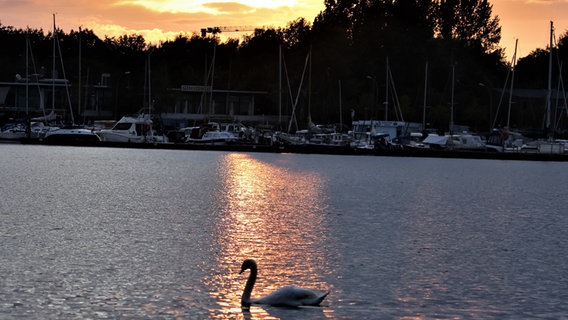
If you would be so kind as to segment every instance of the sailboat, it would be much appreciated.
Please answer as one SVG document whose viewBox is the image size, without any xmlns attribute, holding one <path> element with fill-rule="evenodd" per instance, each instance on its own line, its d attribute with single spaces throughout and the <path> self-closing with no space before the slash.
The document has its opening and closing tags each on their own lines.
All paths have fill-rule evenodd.
<svg viewBox="0 0 568 320">
<path fill-rule="evenodd" d="M 24 120 L 20 119 L 20 120 L 7 123 L 3 124 L 0 130 L 0 140 L 5 140 L 16 141 L 25 139 L 28 135 L 28 128 Z M 24 78 L 19 75 L 20 74 L 16 75 L 16 81 L 21 82 L 25 81 L 26 97 L 25 96 L 26 107 L 25 114 L 27 119 L 28 115 L 29 93 L 29 85 L 30 81 L 28 67 L 29 50 L 30 44 L 29 36 L 26 34 L 26 46 L 25 50 L 26 54 L 26 77 Z"/>
<path fill-rule="evenodd" d="M 568 141 L 564 140 L 554 140 L 554 130 L 551 118 L 552 101 L 552 70 L 553 52 L 555 36 L 553 22 L 550 20 L 550 34 L 549 55 L 548 78 L 548 83 L 546 103 L 546 108 L 545 129 L 547 137 L 547 141 L 537 141 L 537 148 L 540 153 L 559 153 L 561 154 L 567 152 L 566 147 L 568 145 Z M 560 78 L 560 84 L 562 84 L 562 78 Z"/>
<path fill-rule="evenodd" d="M 511 102 L 513 91 L 513 79 L 511 82 L 509 96 L 509 107 L 507 117 L 507 126 L 501 130 L 494 130 L 489 136 L 487 140 L 487 146 L 488 150 L 500 152 L 520 152 L 557 153 L 565 153 L 566 144 L 562 141 L 554 141 L 552 136 L 553 130 L 551 122 L 552 71 L 552 58 L 554 46 L 554 26 L 551 20 L 550 25 L 549 60 L 548 71 L 548 85 L 546 97 L 546 106 L 545 129 L 547 136 L 547 140 L 540 140 L 530 141 L 520 133 L 511 131 L 509 126 L 511 111 Z M 512 80 L 514 76 L 517 48 L 517 44 L 516 42 L 512 66 Z M 495 127 L 496 116 L 493 126 Z"/>
<path fill-rule="evenodd" d="M 460 151 L 464 150 L 473 151 L 482 151 L 486 149 L 485 142 L 478 135 L 469 133 L 468 130 L 460 132 L 455 132 L 457 127 L 454 122 L 454 98 L 455 86 L 454 88 L 455 80 L 455 63 L 452 66 L 452 85 L 451 92 L 449 133 L 443 135 L 439 135 L 435 133 L 428 134 L 422 143 L 430 148 L 439 149 L 455 150 Z"/>
<path fill-rule="evenodd" d="M 66 79 L 63 62 L 55 21 L 55 13 L 53 16 L 53 63 L 52 86 L 52 106 L 54 111 L 55 96 L 54 98 L 56 80 L 63 81 L 66 92 L 72 123 L 61 127 L 50 127 L 41 140 L 44 144 L 73 145 L 81 145 L 96 144 L 100 142 L 100 138 L 95 134 L 93 130 L 84 128 L 83 126 L 75 124 L 69 91 L 68 82 Z M 63 76 L 63 80 L 59 79 L 55 79 L 55 61 L 56 53 L 60 53 L 59 54 Z"/>
<path fill-rule="evenodd" d="M 353 149 L 364 150 L 376 150 L 381 151 L 399 148 L 401 146 L 392 143 L 393 139 L 405 134 L 409 131 L 415 131 L 419 129 L 419 124 L 409 122 L 405 122 L 403 116 L 395 86 L 394 79 L 391 70 L 388 56 L 386 59 L 386 87 L 384 104 L 385 108 L 384 116 L 384 120 L 374 120 L 370 119 L 362 120 L 352 120 L 352 134 L 353 140 L 350 144 Z M 393 105 L 392 112 L 396 115 L 396 120 L 388 120 L 389 114 L 389 103 L 392 98 Z M 378 90 L 375 76 L 367 76 L 367 78 L 373 81 L 374 89 Z M 376 90 L 373 94 L 377 94 Z"/>
</svg>

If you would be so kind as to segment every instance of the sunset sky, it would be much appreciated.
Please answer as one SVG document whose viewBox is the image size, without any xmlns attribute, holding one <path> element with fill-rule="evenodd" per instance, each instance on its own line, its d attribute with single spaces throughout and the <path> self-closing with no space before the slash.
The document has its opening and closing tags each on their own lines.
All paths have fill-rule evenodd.
<svg viewBox="0 0 568 320">
<path fill-rule="evenodd" d="M 162 40 L 171 39 L 177 35 L 198 33 L 202 27 L 223 26 L 257 26 L 280 27 L 299 17 L 305 17 L 310 23 L 324 7 L 324 0 L 91 0 L 0 0 L 0 23 L 4 26 L 23 28 L 29 27 L 46 31 L 52 29 L 52 14 L 55 13 L 58 27 L 69 33 L 70 29 L 78 30 L 79 26 L 93 30 L 101 38 L 132 34 L 143 35 L 147 42 L 157 44 Z M 537 48 L 546 48 L 548 43 L 550 21 L 554 22 L 557 39 L 568 30 L 568 2 L 563 0 L 489 0 L 493 7 L 493 14 L 499 16 L 502 29 L 502 37 L 501 46 L 506 48 L 508 59 L 513 55 L 515 39 L 519 40 L 517 58 L 524 57 Z"/>
</svg>

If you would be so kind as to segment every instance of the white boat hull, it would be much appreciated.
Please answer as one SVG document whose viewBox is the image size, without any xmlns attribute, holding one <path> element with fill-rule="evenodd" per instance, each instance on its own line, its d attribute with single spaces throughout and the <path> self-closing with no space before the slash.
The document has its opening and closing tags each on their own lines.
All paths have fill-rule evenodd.
<svg viewBox="0 0 568 320">
<path fill-rule="evenodd" d="M 103 142 L 109 142 L 132 143 L 140 143 L 144 142 L 144 137 L 130 134 L 127 132 L 123 133 L 110 130 L 100 130 L 97 134 Z"/>
<path fill-rule="evenodd" d="M 42 138 L 43 142 L 50 144 L 70 144 L 91 143 L 95 143 L 100 142 L 99 137 L 91 130 L 83 128 L 77 127 L 70 127 L 68 128 L 58 128 L 47 131 L 44 137 Z"/>
<path fill-rule="evenodd" d="M 26 137 L 26 133 L 24 132 L 17 131 L 13 132 L 9 131 L 4 131 L 6 132 L 0 132 L 0 140 L 20 140 Z"/>
<path fill-rule="evenodd" d="M 131 143 L 143 143 L 164 142 L 168 140 L 161 136 L 155 135 L 149 135 L 145 136 L 141 135 L 131 134 L 127 132 L 122 132 L 111 130 L 102 130 L 96 133 L 100 137 L 101 141 L 106 142 Z"/>
</svg>

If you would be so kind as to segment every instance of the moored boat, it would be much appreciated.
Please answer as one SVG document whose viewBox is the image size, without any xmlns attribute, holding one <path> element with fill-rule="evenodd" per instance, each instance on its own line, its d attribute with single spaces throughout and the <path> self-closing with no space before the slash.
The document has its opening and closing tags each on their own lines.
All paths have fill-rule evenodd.
<svg viewBox="0 0 568 320">
<path fill-rule="evenodd" d="M 100 142 L 99 138 L 93 131 L 82 126 L 74 125 L 71 125 L 58 128 L 51 127 L 40 140 L 46 144 L 69 145 L 85 145 L 96 144 Z"/>
<path fill-rule="evenodd" d="M 442 149 L 457 150 L 466 150 L 485 151 L 486 147 L 486 143 L 482 140 L 480 136 L 467 133 L 452 134 L 441 135 L 430 133 L 422 142 L 423 144 L 432 148 Z"/>
<path fill-rule="evenodd" d="M 43 122 L 31 122 L 27 125 L 23 123 L 12 123 L 6 124 L 1 128 L 0 133 L 0 140 L 19 141 L 30 139 L 37 139 L 44 138 L 46 133 L 51 129 L 56 129 L 45 125 Z"/>
<path fill-rule="evenodd" d="M 168 138 L 166 136 L 158 134 L 156 130 L 153 127 L 153 121 L 147 116 L 142 114 L 135 116 L 130 115 L 122 117 L 111 129 L 104 129 L 96 132 L 102 142 L 136 143 L 159 143 L 168 142 Z"/>
<path fill-rule="evenodd" d="M 26 126 L 22 124 L 18 123 L 8 123 L 10 124 L 5 124 L 0 130 L 0 140 L 20 140 L 26 137 L 27 133 L 26 132 Z"/>
<path fill-rule="evenodd" d="M 196 144 L 219 145 L 224 145 L 234 143 L 239 139 L 231 133 L 226 131 L 208 131 L 200 138 L 194 139 L 196 138 L 187 138 L 185 143 Z"/>
</svg>

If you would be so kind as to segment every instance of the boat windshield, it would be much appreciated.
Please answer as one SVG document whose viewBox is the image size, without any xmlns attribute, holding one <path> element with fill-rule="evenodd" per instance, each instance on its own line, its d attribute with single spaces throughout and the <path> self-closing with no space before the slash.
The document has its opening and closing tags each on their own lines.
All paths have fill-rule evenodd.
<svg viewBox="0 0 568 320">
<path fill-rule="evenodd" d="M 123 123 L 118 123 L 114 126 L 113 130 L 129 130 L 133 124 L 129 123 L 121 122 Z"/>
</svg>

